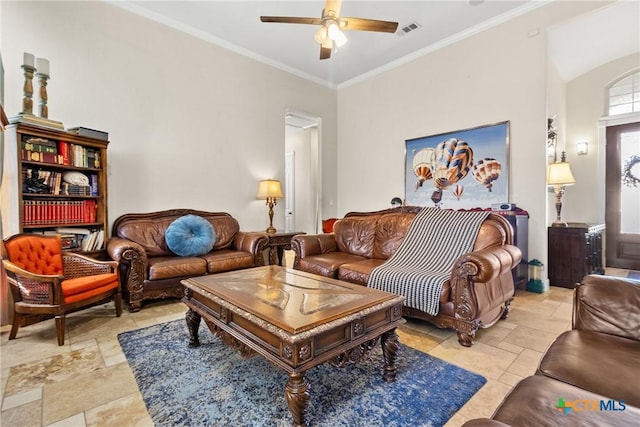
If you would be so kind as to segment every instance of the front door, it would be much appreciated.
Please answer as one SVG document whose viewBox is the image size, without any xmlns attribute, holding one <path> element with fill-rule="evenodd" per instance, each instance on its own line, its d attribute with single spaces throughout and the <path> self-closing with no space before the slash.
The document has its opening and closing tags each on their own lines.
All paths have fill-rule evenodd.
<svg viewBox="0 0 640 427">
<path fill-rule="evenodd" d="M 605 212 L 606 228 L 606 267 L 640 270 L 640 122 L 607 127 L 606 134 L 606 208 Z"/>
</svg>

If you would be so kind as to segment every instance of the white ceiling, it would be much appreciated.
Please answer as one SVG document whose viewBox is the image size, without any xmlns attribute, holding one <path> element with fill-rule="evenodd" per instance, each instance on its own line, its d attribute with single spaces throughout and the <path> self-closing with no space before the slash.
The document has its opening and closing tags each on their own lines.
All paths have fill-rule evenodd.
<svg viewBox="0 0 640 427">
<path fill-rule="evenodd" d="M 549 30 L 548 35 L 548 56 L 563 78 L 567 82 L 596 67 L 621 57 L 640 51 L 640 0 L 618 2 L 611 6 L 601 8 L 593 12 L 582 15 Z"/>
<path fill-rule="evenodd" d="M 343 0 L 341 16 L 394 21 L 399 23 L 399 30 L 410 23 L 417 23 L 421 28 L 404 35 L 358 31 L 345 32 L 349 41 L 327 60 L 319 60 L 319 46 L 314 40 L 314 33 L 317 27 L 312 25 L 269 23 L 260 22 L 260 15 L 314 17 L 320 17 L 324 6 L 324 0 L 234 1 L 111 1 L 112 4 L 242 54 L 330 87 L 338 87 L 399 65 L 487 28 L 544 5 L 546 1 L 508 0 L 441 0 L 385 1 Z M 584 22 L 573 22 L 574 27 L 564 30 L 558 28 L 551 38 L 558 44 L 552 50 L 554 61 L 562 76 L 575 75 L 576 70 L 606 62 L 590 42 L 575 56 L 576 46 L 585 46 L 585 42 L 593 40 L 600 17 L 594 16 Z M 620 30 L 625 26 L 614 25 L 615 30 L 606 32 L 607 37 L 617 35 L 625 40 L 625 46 L 615 51 L 634 49 L 627 46 L 630 36 L 635 42 L 635 51 L 638 51 L 638 4 L 637 0 L 621 5 L 622 12 L 606 15 L 607 22 L 625 19 L 635 31 L 635 38 Z M 603 45 L 604 56 L 611 56 L 610 41 Z M 635 8 L 635 15 L 628 10 Z"/>
</svg>

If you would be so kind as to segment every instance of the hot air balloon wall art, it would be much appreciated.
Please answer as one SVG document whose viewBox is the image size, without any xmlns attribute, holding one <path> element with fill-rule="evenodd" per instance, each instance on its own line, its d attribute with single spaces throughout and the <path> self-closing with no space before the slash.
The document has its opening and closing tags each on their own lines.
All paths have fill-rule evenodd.
<svg viewBox="0 0 640 427">
<path fill-rule="evenodd" d="M 509 203 L 508 187 L 509 179 L 509 120 L 494 124 L 406 140 L 405 145 L 405 204 L 419 206 L 437 206 L 443 208 L 460 209 L 487 208 L 496 203 Z"/>
</svg>

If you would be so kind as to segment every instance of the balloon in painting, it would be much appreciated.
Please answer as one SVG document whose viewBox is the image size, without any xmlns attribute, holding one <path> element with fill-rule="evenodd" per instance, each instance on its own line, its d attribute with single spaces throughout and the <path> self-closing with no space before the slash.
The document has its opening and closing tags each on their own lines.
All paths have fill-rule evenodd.
<svg viewBox="0 0 640 427">
<path fill-rule="evenodd" d="M 456 184 L 453 189 L 452 191 L 453 195 L 457 198 L 458 201 L 461 198 L 464 193 L 464 186 L 457 184 Z"/>
<path fill-rule="evenodd" d="M 476 181 L 487 188 L 491 192 L 492 190 L 493 182 L 497 180 L 501 173 L 501 163 L 495 159 L 491 158 L 483 158 L 474 165 L 472 173 Z"/>
<path fill-rule="evenodd" d="M 448 188 L 453 185 L 466 176 L 473 165 L 473 151 L 466 141 L 451 138 L 436 145 L 435 153 L 437 161 L 435 168 L 432 172 L 433 173 L 434 185 L 437 189 L 443 190 Z"/>
<path fill-rule="evenodd" d="M 422 186 L 424 182 L 432 178 L 432 169 L 435 163 L 435 149 L 431 148 L 424 148 L 417 152 L 414 157 L 412 165 L 414 173 L 418 179 L 413 190 L 417 191 L 418 188 Z"/>
</svg>

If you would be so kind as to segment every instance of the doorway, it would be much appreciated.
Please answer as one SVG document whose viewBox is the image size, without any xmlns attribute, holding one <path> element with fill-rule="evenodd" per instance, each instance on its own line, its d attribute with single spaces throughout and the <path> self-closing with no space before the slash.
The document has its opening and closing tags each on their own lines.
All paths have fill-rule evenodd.
<svg viewBox="0 0 640 427">
<path fill-rule="evenodd" d="M 306 113 L 289 111 L 285 115 L 285 228 L 287 232 L 303 232 L 309 234 L 318 234 L 321 213 L 320 197 L 321 191 L 320 164 L 321 154 L 321 118 Z"/>
<path fill-rule="evenodd" d="M 605 216 L 606 226 L 606 266 L 625 269 L 640 270 L 640 122 L 606 127 L 606 190 L 605 194 L 606 202 Z"/>
</svg>

